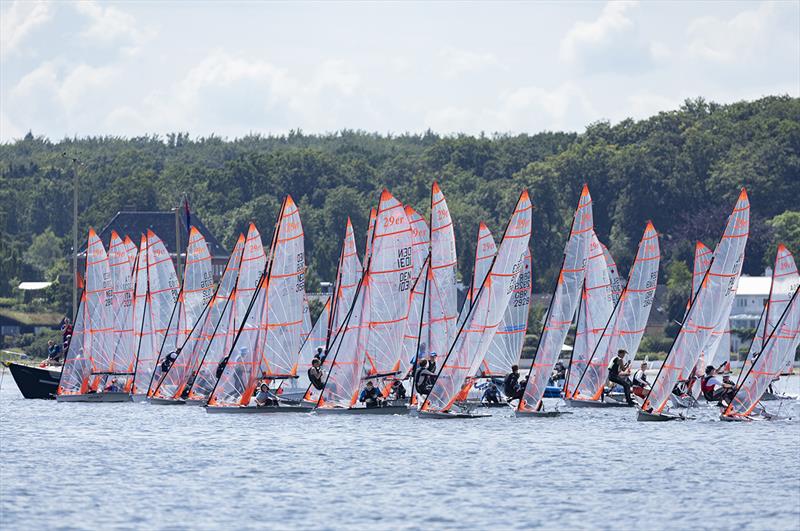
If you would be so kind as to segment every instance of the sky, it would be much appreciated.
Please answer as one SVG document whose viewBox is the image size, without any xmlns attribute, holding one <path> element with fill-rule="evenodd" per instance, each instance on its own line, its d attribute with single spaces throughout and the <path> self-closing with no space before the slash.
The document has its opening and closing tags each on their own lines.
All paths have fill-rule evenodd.
<svg viewBox="0 0 800 531">
<path fill-rule="evenodd" d="M 311 134 L 353 129 L 395 134 L 432 130 L 439 133 L 534 133 L 547 130 L 583 131 L 591 122 L 645 117 L 678 107 L 687 98 L 700 97 L 722 103 L 779 94 L 800 95 L 800 1 L 771 2 L 464 2 L 219 2 L 205 1 L 53 2 L 0 0 L 0 141 L 7 142 L 31 132 L 57 140 L 66 136 L 105 135 L 136 136 L 184 131 L 195 137 L 214 135 L 233 138 L 255 133 L 281 134 L 297 128 Z"/>
</svg>

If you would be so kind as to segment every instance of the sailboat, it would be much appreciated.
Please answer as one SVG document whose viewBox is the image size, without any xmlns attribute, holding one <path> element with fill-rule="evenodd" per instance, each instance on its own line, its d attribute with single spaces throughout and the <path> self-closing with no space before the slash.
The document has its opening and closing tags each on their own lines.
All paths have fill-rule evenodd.
<svg viewBox="0 0 800 531">
<path fill-rule="evenodd" d="M 468 379 L 476 373 L 481 364 L 513 295 L 513 287 L 523 270 L 524 256 L 530 239 L 532 207 L 527 191 L 522 191 L 504 232 L 501 243 L 486 277 L 476 294 L 474 303 L 462 326 L 458 331 L 438 372 L 434 385 L 421 404 L 418 415 L 423 418 L 456 418 L 477 416 L 459 407 L 458 400 L 464 388 L 469 385 Z"/>
<path fill-rule="evenodd" d="M 629 275 L 629 279 L 616 302 L 600 339 L 596 344 L 582 371 L 574 373 L 570 371 L 567 382 L 566 402 L 573 407 L 603 407 L 628 406 L 624 402 L 604 399 L 603 390 L 608 377 L 608 365 L 619 350 L 627 351 L 626 363 L 634 360 L 647 323 L 656 291 L 660 258 L 658 236 L 652 223 L 648 222 L 639 244 L 636 256 Z M 587 268 L 587 285 L 590 273 Z M 584 304 L 586 304 L 586 294 L 584 290 Z M 580 342 L 576 341 L 576 352 Z M 612 278 L 612 298 L 614 282 Z"/>
<path fill-rule="evenodd" d="M 357 288 L 355 297 L 341 328 L 330 342 L 328 354 L 330 361 L 323 388 L 316 403 L 316 411 L 320 413 L 358 413 L 381 414 L 408 412 L 405 406 L 374 408 L 354 407 L 364 378 L 378 378 L 385 376 L 377 372 L 379 367 L 386 367 L 390 363 L 399 363 L 412 280 L 412 233 L 403 205 L 387 191 L 383 190 L 377 211 L 363 275 Z"/>
<path fill-rule="evenodd" d="M 747 371 L 749 366 L 758 356 L 765 347 L 768 337 L 777 330 L 778 320 L 787 306 L 794 290 L 800 283 L 800 278 L 795 261 L 792 254 L 782 243 L 778 247 L 773 269 L 769 295 L 763 310 L 752 341 L 749 348 L 743 373 Z M 793 361 L 799 338 L 795 338 L 794 342 L 789 348 L 787 364 Z M 768 391 L 761 394 L 761 402 L 782 398 Z"/>
<path fill-rule="evenodd" d="M 558 411 L 544 412 L 542 400 L 552 371 L 559 356 L 579 303 L 585 274 L 585 264 L 587 260 L 593 227 L 593 218 L 591 202 L 588 186 L 584 185 L 578 204 L 574 214 L 569 237 L 565 246 L 563 262 L 545 318 L 539 342 L 528 375 L 523 395 L 516 409 L 516 416 L 558 416 Z"/>
<path fill-rule="evenodd" d="M 589 249 L 589 253 L 585 268 L 585 275 L 579 304 L 576 331 L 572 354 L 568 367 L 564 389 L 565 400 L 576 398 L 578 387 L 587 370 L 591 368 L 593 376 L 598 376 L 592 362 L 599 364 L 607 363 L 605 349 L 601 356 L 593 357 L 612 315 L 614 308 L 612 287 L 605 253 L 594 231 L 592 229 Z M 605 380 L 591 382 L 595 388 L 590 396 L 594 397 L 597 390 L 602 394 Z"/>
<path fill-rule="evenodd" d="M 234 341 L 247 311 L 256 292 L 255 288 L 258 284 L 266 264 L 266 255 L 263 248 L 261 236 L 255 225 L 250 223 L 246 234 L 237 271 L 231 270 L 232 291 L 223 304 L 222 313 L 199 363 L 194 380 L 189 389 L 187 403 L 204 404 L 208 401 L 226 363 Z"/>
<path fill-rule="evenodd" d="M 186 260 L 182 284 L 170 318 L 169 325 L 159 352 L 149 386 L 148 393 L 151 403 L 170 404 L 183 403 L 172 399 L 177 387 L 185 377 L 189 356 L 182 356 L 184 349 L 191 350 L 197 338 L 193 333 L 206 314 L 214 291 L 210 253 L 204 237 L 195 227 L 191 227 L 186 252 Z"/>
<path fill-rule="evenodd" d="M 135 268 L 136 256 L 135 244 L 131 253 L 130 245 L 134 244 L 127 235 L 124 240 L 112 229 L 108 252 L 113 291 L 112 306 L 114 328 L 113 335 L 113 352 L 109 378 L 105 380 L 115 389 L 129 393 L 134 372 L 135 356 L 133 325 L 133 314 L 132 310 L 134 289 L 133 282 L 133 272 Z"/>
<path fill-rule="evenodd" d="M 427 275 L 430 252 L 430 230 L 423 217 L 410 206 L 406 204 L 405 213 L 411 227 L 412 239 L 412 273 L 413 283 L 409 297 L 409 304 L 403 338 L 400 366 L 396 378 L 401 379 L 408 374 L 412 375 L 417 359 L 418 354 L 426 352 L 426 344 L 419 339 L 427 336 L 427 321 L 423 312 L 423 307 L 426 296 Z M 387 382 L 383 387 L 382 393 L 384 397 L 388 396 L 393 380 L 387 378 Z M 411 401 L 414 401 L 414 386 L 412 377 L 411 384 Z"/>
<path fill-rule="evenodd" d="M 180 288 L 173 262 L 163 243 L 152 230 L 148 230 L 142 241 L 137 265 L 134 304 L 134 341 L 137 353 L 134 371 L 134 378 L 131 390 L 134 400 L 141 400 L 145 399 L 162 345 L 169 328 L 170 320 Z"/>
<path fill-rule="evenodd" d="M 57 400 L 61 402 L 109 402 L 130 401 L 128 394 L 123 392 L 104 393 L 103 383 L 113 370 L 114 346 L 113 285 L 108 256 L 99 237 L 94 230 L 90 228 L 88 237 L 86 258 L 85 289 L 82 295 L 69 349 L 66 355 L 57 392 Z"/>
<path fill-rule="evenodd" d="M 303 319 L 303 303 L 305 295 L 305 279 L 304 234 L 298 208 L 291 197 L 287 195 L 283 202 L 275 229 L 268 259 L 257 288 L 257 293 L 246 313 L 241 326 L 233 343 L 229 358 L 209 399 L 207 412 L 245 411 L 250 412 L 298 411 L 309 409 L 294 406 L 282 407 L 275 405 L 270 407 L 250 406 L 256 388 L 296 377 Z"/>
<path fill-rule="evenodd" d="M 407 348 L 413 352 L 410 367 L 404 370 L 413 376 L 417 371 L 417 363 L 423 359 L 430 358 L 429 363 L 436 363 L 436 358 L 450 347 L 458 324 L 457 291 L 456 280 L 457 258 L 453 223 L 445 197 L 438 184 L 434 181 L 431 188 L 430 219 L 430 244 L 427 250 L 416 260 L 424 262 L 420 274 L 414 282 L 411 294 L 412 311 L 410 312 L 409 335 L 418 334 L 418 341 L 411 347 L 413 340 L 409 339 Z M 410 403 L 416 403 L 416 393 L 412 376 Z"/>
<path fill-rule="evenodd" d="M 788 358 L 794 356 L 793 347 L 800 328 L 800 287 L 795 287 L 791 297 L 779 318 L 777 324 L 765 341 L 762 349 L 745 371 L 741 374 L 735 390 L 734 398 L 721 415 L 721 420 L 751 420 L 751 416 L 757 408 L 762 397 L 774 380 L 778 377 Z M 761 406 L 761 413 L 766 418 L 775 418 Z"/>
<path fill-rule="evenodd" d="M 686 418 L 664 412 L 675 385 L 681 376 L 689 373 L 695 366 L 701 353 L 710 342 L 712 333 L 735 299 L 735 290 L 741 271 L 749 229 L 749 216 L 750 206 L 746 191 L 742 189 L 732 213 L 728 219 L 724 233 L 713 254 L 710 265 L 673 344 L 656 377 L 637 416 L 639 421 L 664 421 Z"/>
<path fill-rule="evenodd" d="M 506 309 L 502 320 L 475 377 L 488 378 L 502 378 L 510 372 L 512 366 L 519 363 L 528 326 L 528 318 L 532 289 L 532 258 L 530 249 L 526 249 L 523 259 L 523 267 L 512 288 L 512 297 Z"/>
<path fill-rule="evenodd" d="M 221 279 L 195 325 L 187 334 L 182 343 L 178 345 L 177 357 L 168 367 L 166 372 L 152 387 L 150 402 L 156 404 L 182 404 L 196 376 L 202 359 L 215 332 L 218 328 L 235 286 L 244 247 L 245 238 L 241 234 L 226 264 Z M 190 240 L 187 256 L 195 255 L 192 259 L 187 259 L 184 287 L 198 284 L 196 279 L 206 272 L 189 266 L 190 264 L 207 262 L 211 255 L 201 249 L 193 252 L 199 245 L 205 247 L 205 240 L 196 237 Z"/>
<path fill-rule="evenodd" d="M 318 351 L 322 348 L 322 368 L 326 370 L 328 339 L 336 334 L 344 321 L 351 306 L 363 272 L 361 263 L 358 256 L 354 231 L 350 218 L 348 217 L 340 253 L 332 297 L 328 299 L 308 338 L 301 348 L 298 363 L 298 380 L 289 380 L 289 389 L 285 389 L 282 398 L 286 400 L 303 400 L 316 403 L 317 398 L 308 376 L 308 371 L 311 366 L 313 358 L 318 355 Z"/>
</svg>

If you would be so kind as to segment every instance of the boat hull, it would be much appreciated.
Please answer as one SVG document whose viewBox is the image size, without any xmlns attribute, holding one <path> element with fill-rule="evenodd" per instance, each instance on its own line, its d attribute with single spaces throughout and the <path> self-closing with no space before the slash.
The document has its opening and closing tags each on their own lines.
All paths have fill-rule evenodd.
<svg viewBox="0 0 800 531">
<path fill-rule="evenodd" d="M 558 417 L 562 415 L 571 414 L 571 412 L 555 411 L 528 411 L 516 409 L 515 412 L 515 417 L 530 418 L 551 418 Z"/>
<path fill-rule="evenodd" d="M 419 411 L 417 416 L 420 418 L 437 419 L 470 419 L 491 417 L 487 414 L 467 413 L 434 412 L 427 411 Z"/>
<path fill-rule="evenodd" d="M 621 408 L 619 407 L 627 408 L 632 406 L 624 402 L 620 402 L 612 399 L 604 401 L 594 400 L 570 399 L 564 399 L 568 406 L 579 408 Z"/>
<path fill-rule="evenodd" d="M 156 405 L 184 405 L 187 401 L 180 399 L 156 398 L 151 397 L 149 400 L 150 403 Z"/>
<path fill-rule="evenodd" d="M 16 384 L 24 398 L 29 399 L 55 399 L 60 377 L 59 371 L 36 367 L 10 362 L 6 364 Z"/>
<path fill-rule="evenodd" d="M 667 414 L 655 414 L 646 412 L 642 410 L 639 410 L 637 416 L 637 421 L 650 422 L 662 422 L 678 420 L 687 420 L 687 418 L 683 416 Z"/>
<path fill-rule="evenodd" d="M 114 403 L 131 402 L 131 396 L 127 393 L 122 392 L 116 393 L 106 392 L 108 393 L 94 393 L 70 395 L 61 395 L 57 396 L 57 402 L 75 402 L 98 403 Z"/>
<path fill-rule="evenodd" d="M 206 412 L 210 414 L 269 414 L 292 413 L 309 413 L 314 409 L 306 406 L 294 406 L 282 405 L 280 406 L 266 406 L 262 407 L 256 406 L 229 407 L 219 406 L 205 406 Z"/>
<path fill-rule="evenodd" d="M 328 415 L 344 414 L 345 415 L 404 415 L 408 414 L 408 407 L 404 405 L 402 406 L 392 406 L 369 408 L 316 408 L 314 411 L 319 414 Z"/>
</svg>

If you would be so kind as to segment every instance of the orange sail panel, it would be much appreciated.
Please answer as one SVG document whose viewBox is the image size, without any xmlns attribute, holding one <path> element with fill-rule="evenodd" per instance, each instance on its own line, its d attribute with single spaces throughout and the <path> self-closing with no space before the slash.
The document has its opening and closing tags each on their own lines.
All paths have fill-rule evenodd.
<svg viewBox="0 0 800 531">
<path fill-rule="evenodd" d="M 793 348 L 800 328 L 800 298 L 798 294 L 800 288 L 796 287 L 783 312 L 759 353 L 737 385 L 734 398 L 723 415 L 730 417 L 745 417 L 751 414 L 772 382 L 779 376 L 788 359 L 793 358 L 795 353 Z"/>
<path fill-rule="evenodd" d="M 428 327 L 427 342 L 429 354 L 442 354 L 448 350 L 455 334 L 458 314 L 456 278 L 457 261 L 454 228 L 447 203 L 444 195 L 436 182 L 433 182 L 431 194 L 431 246 L 429 266 L 428 291 L 424 307 L 426 312 Z"/>
<path fill-rule="evenodd" d="M 709 269 L 704 278 L 673 345 L 653 383 L 650 391 L 642 407 L 644 411 L 661 414 L 676 383 L 682 375 L 688 375 L 695 366 L 701 353 L 709 342 L 713 331 L 720 321 L 721 316 L 727 312 L 735 297 L 735 290 L 741 271 L 749 229 L 750 204 L 746 193 L 743 189 L 729 218 L 723 235 L 714 252 Z"/>
<path fill-rule="evenodd" d="M 468 385 L 468 378 L 474 375 L 482 362 L 512 296 L 514 284 L 523 270 L 523 258 L 530 239 L 532 206 L 527 191 L 523 191 L 517 203 L 504 233 L 499 249 L 487 276 L 478 292 L 472 309 L 466 319 L 465 324 L 456 335 L 452 346 L 444 359 L 432 389 L 421 405 L 423 411 L 448 412 L 458 398 L 464 386 Z"/>
<path fill-rule="evenodd" d="M 380 374 L 396 370 L 399 363 L 412 280 L 412 233 L 403 205 L 384 189 L 378 207 L 366 269 L 354 302 L 342 329 L 333 340 L 330 350 L 332 357 L 326 383 L 317 407 L 349 407 L 354 404 L 361 384 L 362 368 L 368 374 Z"/>
<path fill-rule="evenodd" d="M 303 303 L 305 292 L 304 236 L 298 208 L 288 195 L 283 204 L 274 234 L 266 274 L 262 276 L 254 301 L 235 340 L 226 366 L 208 404 L 225 406 L 248 405 L 258 381 L 291 378 L 296 375 L 303 318 Z"/>
<path fill-rule="evenodd" d="M 583 375 L 592 360 L 596 348 L 608 324 L 614 308 L 612 287 L 604 250 L 595 233 L 591 230 L 591 237 L 582 293 L 582 299 L 579 305 L 576 333 L 574 347 L 569 368 L 569 373 L 566 383 L 565 394 L 566 398 L 572 398 Z M 598 357 L 596 361 L 600 362 L 602 358 Z"/>
<path fill-rule="evenodd" d="M 145 285 L 142 326 L 139 330 L 137 358 L 132 394 L 146 394 L 150 385 L 160 350 L 165 338 L 179 292 L 179 284 L 173 262 L 163 243 L 153 231 L 148 230 L 146 240 L 145 279 L 137 279 L 137 293 L 139 293 L 138 281 L 143 280 Z M 135 333 L 138 322 L 134 321 Z M 140 264 L 142 259 L 140 249 Z"/>
<path fill-rule="evenodd" d="M 532 260 L 530 249 L 526 249 L 523 261 L 523 267 L 513 286 L 512 296 L 505 311 L 503 318 L 490 345 L 478 375 L 501 377 L 511 372 L 511 366 L 519 363 L 523 345 L 528 326 L 528 315 L 531 298 L 532 282 Z"/>
<path fill-rule="evenodd" d="M 119 388 L 123 389 L 128 388 L 127 382 L 134 368 L 135 358 L 135 349 L 133 327 L 133 265 L 135 261 L 135 246 L 133 254 L 134 262 L 130 261 L 131 254 L 127 245 L 131 241 L 127 236 L 124 242 L 116 232 L 112 230 L 108 253 L 112 282 L 113 294 L 112 298 L 113 328 L 113 358 L 110 370 L 113 374 L 107 383 L 113 383 L 115 377 Z"/>
<path fill-rule="evenodd" d="M 640 241 L 635 259 L 628 280 L 587 366 L 582 374 L 576 374 L 575 393 L 574 398 L 600 400 L 608 375 L 608 365 L 620 349 L 628 352 L 627 361 L 632 361 L 635 357 L 649 317 L 657 284 L 660 255 L 658 235 L 652 223 L 648 223 Z"/>
<path fill-rule="evenodd" d="M 589 244 L 593 227 L 593 218 L 591 200 L 588 187 L 584 186 L 574 215 L 569 237 L 565 247 L 563 263 L 557 280 L 557 284 L 546 315 L 544 328 L 529 373 L 523 398 L 517 407 L 522 410 L 535 410 L 544 395 L 548 380 L 557 361 L 577 308 L 585 275 L 585 264 L 588 256 Z"/>
</svg>

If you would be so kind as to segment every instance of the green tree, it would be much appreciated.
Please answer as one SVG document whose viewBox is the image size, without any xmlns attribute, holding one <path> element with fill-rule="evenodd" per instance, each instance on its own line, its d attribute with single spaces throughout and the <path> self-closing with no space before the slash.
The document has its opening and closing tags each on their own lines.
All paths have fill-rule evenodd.
<svg viewBox="0 0 800 531">
<path fill-rule="evenodd" d="M 23 254 L 23 261 L 34 269 L 40 276 L 40 278 L 45 278 L 46 273 L 55 266 L 56 262 L 63 259 L 64 254 L 61 245 L 61 241 L 49 227 L 43 232 L 35 236 L 30 245 Z"/>
</svg>

